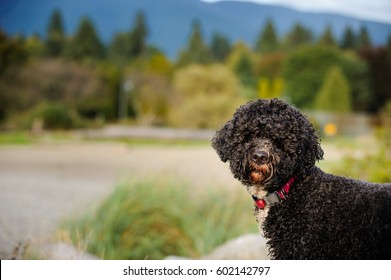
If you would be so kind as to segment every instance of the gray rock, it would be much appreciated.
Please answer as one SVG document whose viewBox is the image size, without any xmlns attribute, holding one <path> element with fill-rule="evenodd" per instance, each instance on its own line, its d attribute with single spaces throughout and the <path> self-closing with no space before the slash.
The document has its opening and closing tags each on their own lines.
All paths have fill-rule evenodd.
<svg viewBox="0 0 391 280">
<path fill-rule="evenodd" d="M 79 249 L 68 243 L 61 242 L 57 243 L 41 245 L 35 249 L 40 258 L 50 260 L 98 260 L 99 258 L 91 254 L 85 252 Z"/>
<path fill-rule="evenodd" d="M 223 244 L 218 247 L 209 254 L 200 258 L 204 260 L 266 260 L 270 259 L 268 255 L 268 251 L 266 245 L 266 240 L 259 234 L 245 234 L 234 239 L 230 240 Z M 177 256 L 169 256 L 164 259 L 169 260 L 187 260 L 188 258 Z"/>
<path fill-rule="evenodd" d="M 202 259 L 213 260 L 215 259 L 220 260 L 263 260 L 270 259 L 268 255 L 268 251 L 266 247 L 266 240 L 259 234 L 245 234 L 229 241 L 216 248 L 216 249 L 206 256 L 202 257 Z"/>
</svg>

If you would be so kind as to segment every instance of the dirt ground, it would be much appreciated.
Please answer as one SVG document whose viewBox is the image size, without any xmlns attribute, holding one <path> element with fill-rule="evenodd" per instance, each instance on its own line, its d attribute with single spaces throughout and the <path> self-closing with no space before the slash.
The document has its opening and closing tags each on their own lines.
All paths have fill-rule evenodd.
<svg viewBox="0 0 391 280">
<path fill-rule="evenodd" d="M 45 242 L 53 238 L 60 222 L 65 218 L 70 217 L 88 209 L 105 197 L 111 192 L 118 182 L 136 178 L 155 178 L 171 176 L 176 180 L 184 180 L 198 188 L 221 187 L 228 188 L 241 192 L 240 184 L 233 179 L 226 165 L 220 162 L 217 156 L 209 146 L 191 147 L 158 146 L 146 147 L 132 147 L 128 145 L 117 143 L 85 143 L 81 142 L 64 144 L 39 144 L 33 145 L 0 147 L 0 259 L 8 258 L 18 242 Z"/>
</svg>

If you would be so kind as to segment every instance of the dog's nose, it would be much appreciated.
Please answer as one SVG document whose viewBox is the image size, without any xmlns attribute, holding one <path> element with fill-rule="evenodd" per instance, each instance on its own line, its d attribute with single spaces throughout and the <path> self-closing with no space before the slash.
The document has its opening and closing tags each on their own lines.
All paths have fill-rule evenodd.
<svg viewBox="0 0 391 280">
<path fill-rule="evenodd" d="M 262 151 L 257 151 L 253 154 L 252 159 L 256 164 L 264 164 L 268 162 L 268 154 L 266 152 Z"/>
</svg>

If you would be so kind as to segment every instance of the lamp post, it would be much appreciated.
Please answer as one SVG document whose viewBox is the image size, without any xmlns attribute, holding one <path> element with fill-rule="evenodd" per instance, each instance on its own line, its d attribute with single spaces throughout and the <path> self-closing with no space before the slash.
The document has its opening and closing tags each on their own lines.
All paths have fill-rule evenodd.
<svg viewBox="0 0 391 280">
<path fill-rule="evenodd" d="M 119 96 L 118 101 L 119 99 L 118 108 L 118 119 L 121 120 L 124 118 L 127 118 L 128 112 L 128 98 L 130 93 L 134 86 L 134 85 L 131 79 L 129 78 L 127 78 L 123 83 L 119 92 Z"/>
</svg>

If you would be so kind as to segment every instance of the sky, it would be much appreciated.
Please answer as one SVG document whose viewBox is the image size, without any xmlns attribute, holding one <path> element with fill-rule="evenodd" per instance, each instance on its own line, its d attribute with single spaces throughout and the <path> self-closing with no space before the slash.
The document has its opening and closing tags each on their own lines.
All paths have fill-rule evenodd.
<svg viewBox="0 0 391 280">
<path fill-rule="evenodd" d="M 330 12 L 370 20 L 380 21 L 382 22 L 391 23 L 391 0 L 231 0 L 231 1 L 254 2 L 266 4 L 277 4 L 297 9 L 303 11 Z M 223 1 L 225 0 L 201 0 L 205 2 L 214 2 Z"/>
</svg>

